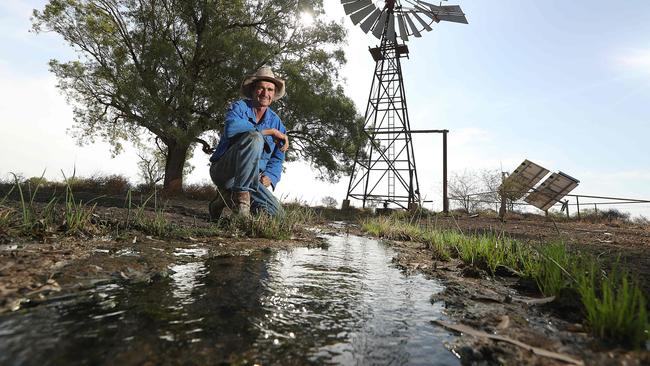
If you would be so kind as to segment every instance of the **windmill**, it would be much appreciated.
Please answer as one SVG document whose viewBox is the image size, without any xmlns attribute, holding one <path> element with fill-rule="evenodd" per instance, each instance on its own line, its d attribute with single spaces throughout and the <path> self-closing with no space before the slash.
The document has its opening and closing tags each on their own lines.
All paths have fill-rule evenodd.
<svg viewBox="0 0 650 366">
<path fill-rule="evenodd" d="M 408 57 L 409 51 L 405 42 L 412 36 L 421 37 L 423 32 L 432 30 L 434 23 L 445 21 L 468 24 L 467 20 L 459 5 L 436 5 L 417 0 L 388 0 L 382 1 L 362 0 L 341 0 L 346 13 L 355 25 L 359 25 L 365 33 L 371 32 L 376 38 L 380 39 L 380 46 L 368 49 L 376 64 L 365 116 L 364 131 L 370 141 L 364 150 L 358 149 L 343 208 L 349 207 L 350 198 L 361 200 L 364 208 L 370 201 L 383 204 L 385 208 L 392 204 L 405 209 L 416 207 L 420 202 L 419 185 L 414 155 L 410 126 L 401 68 L 401 58 Z M 440 132 L 444 130 L 437 130 L 425 132 Z"/>
</svg>

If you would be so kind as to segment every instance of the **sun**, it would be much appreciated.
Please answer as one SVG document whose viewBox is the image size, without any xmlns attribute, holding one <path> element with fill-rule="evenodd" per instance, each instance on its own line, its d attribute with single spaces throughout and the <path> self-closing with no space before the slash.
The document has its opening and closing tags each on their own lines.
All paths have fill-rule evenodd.
<svg viewBox="0 0 650 366">
<path fill-rule="evenodd" d="M 314 17 L 313 16 L 310 12 L 304 11 L 300 14 L 300 22 L 304 27 L 308 27 L 312 25 L 314 21 Z"/>
</svg>

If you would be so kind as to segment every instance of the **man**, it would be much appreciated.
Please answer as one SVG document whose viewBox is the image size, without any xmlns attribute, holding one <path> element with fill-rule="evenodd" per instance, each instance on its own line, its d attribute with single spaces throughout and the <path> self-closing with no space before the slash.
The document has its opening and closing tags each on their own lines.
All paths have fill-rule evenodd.
<svg viewBox="0 0 650 366">
<path fill-rule="evenodd" d="M 283 210 L 279 202 L 267 188 L 275 188 L 281 177 L 282 167 L 289 144 L 285 126 L 277 115 L 270 107 L 271 103 L 283 97 L 285 93 L 285 82 L 277 78 L 268 66 L 262 66 L 255 74 L 247 76 L 242 82 L 240 92 L 244 98 L 232 104 L 226 114 L 224 130 L 216 149 L 211 158 L 210 176 L 218 189 L 218 195 L 209 205 L 211 221 L 220 218 L 223 209 L 227 206 L 236 214 L 248 218 L 251 211 L 256 212 L 263 211 L 271 215 L 281 215 Z"/>
</svg>

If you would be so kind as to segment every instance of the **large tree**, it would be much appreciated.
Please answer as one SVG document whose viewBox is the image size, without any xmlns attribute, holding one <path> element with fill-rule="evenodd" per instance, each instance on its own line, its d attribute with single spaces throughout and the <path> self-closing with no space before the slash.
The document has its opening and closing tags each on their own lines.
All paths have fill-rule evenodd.
<svg viewBox="0 0 650 366">
<path fill-rule="evenodd" d="M 304 159 L 318 170 L 320 178 L 334 180 L 350 170 L 356 147 L 363 142 L 362 123 L 353 104 L 343 93 L 338 72 L 345 60 L 340 45 L 345 41 L 345 31 L 341 24 L 323 21 L 323 0 L 51 0 L 43 10 L 34 10 L 33 26 L 36 31 L 53 31 L 61 35 L 78 53 L 78 60 L 65 62 L 50 60 L 50 69 L 57 76 L 58 85 L 73 106 L 75 123 L 74 134 L 83 143 L 99 137 L 111 143 L 115 153 L 120 152 L 122 141 L 137 139 L 145 128 L 163 143 L 166 156 L 164 186 L 168 191 L 177 192 L 182 188 L 183 167 L 190 150 L 206 132 L 222 128 L 226 106 L 238 97 L 238 88 L 243 77 L 266 63 L 287 79 L 288 95 L 275 105 L 287 127 L 292 144 L 288 160 Z M 310 27 L 299 22 L 304 11 L 314 14 L 315 21 Z"/>
</svg>

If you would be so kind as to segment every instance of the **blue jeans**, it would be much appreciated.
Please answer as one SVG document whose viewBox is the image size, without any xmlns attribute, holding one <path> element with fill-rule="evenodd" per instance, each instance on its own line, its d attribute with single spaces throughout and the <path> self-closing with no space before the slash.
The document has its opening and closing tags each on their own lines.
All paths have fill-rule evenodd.
<svg viewBox="0 0 650 366">
<path fill-rule="evenodd" d="M 264 146 L 264 139 L 261 133 L 257 131 L 251 131 L 242 134 L 235 140 L 232 143 L 226 152 L 217 161 L 212 163 L 210 169 L 210 174 L 211 178 L 216 185 L 231 191 L 241 192 L 246 191 L 250 192 L 251 198 L 251 208 L 254 213 L 264 211 L 270 215 L 283 215 L 284 211 L 280 203 L 273 195 L 260 181 L 259 162 Z"/>
</svg>

